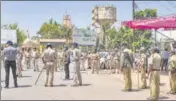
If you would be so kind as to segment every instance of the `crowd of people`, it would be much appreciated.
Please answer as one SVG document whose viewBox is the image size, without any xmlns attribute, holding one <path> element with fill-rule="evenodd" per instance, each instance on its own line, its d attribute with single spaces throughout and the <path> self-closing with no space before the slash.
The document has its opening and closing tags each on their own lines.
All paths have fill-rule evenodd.
<svg viewBox="0 0 176 101">
<path fill-rule="evenodd" d="M 90 52 L 82 52 L 79 48 L 77 43 L 73 43 L 73 47 L 71 48 L 65 46 L 62 53 L 55 50 L 51 44 L 47 45 L 43 53 L 40 55 L 36 48 L 31 49 L 22 47 L 17 49 L 12 46 L 14 44 L 10 41 L 7 42 L 7 47 L 3 49 L 2 54 L 4 58 L 3 60 L 6 74 L 5 79 L 5 88 L 9 88 L 9 71 L 11 66 L 13 75 L 15 87 L 18 87 L 17 80 L 17 76 L 22 77 L 23 65 L 23 61 L 28 69 L 33 67 L 34 72 L 39 72 L 39 64 L 40 58 L 45 66 L 41 69 L 46 69 L 46 77 L 45 86 L 48 86 L 48 80 L 50 86 L 53 87 L 54 72 L 59 68 L 64 67 L 65 75 L 65 80 L 70 80 L 70 65 L 72 65 L 73 70 L 74 74 L 73 79 L 74 83 L 73 86 L 82 86 L 82 81 L 81 70 L 85 70 L 90 69 L 92 70 L 92 74 L 99 74 L 102 69 L 109 69 L 110 73 L 121 74 L 121 72 L 124 76 L 124 84 L 125 86 L 123 91 L 132 91 L 132 71 L 135 70 L 140 73 L 141 81 L 140 89 L 147 89 L 147 78 L 150 82 L 150 100 L 155 100 L 159 98 L 160 88 L 160 71 L 164 71 L 163 70 L 165 66 L 165 71 L 169 71 L 170 89 L 169 94 L 176 94 L 176 51 L 172 50 L 170 54 L 167 48 L 164 52 L 160 52 L 158 48 L 154 48 L 149 53 L 147 48 L 142 47 L 138 53 L 133 52 L 129 49 L 128 44 L 124 44 L 120 50 L 116 49 L 112 52 L 104 53 L 99 51 L 95 49 L 94 51 Z"/>
</svg>

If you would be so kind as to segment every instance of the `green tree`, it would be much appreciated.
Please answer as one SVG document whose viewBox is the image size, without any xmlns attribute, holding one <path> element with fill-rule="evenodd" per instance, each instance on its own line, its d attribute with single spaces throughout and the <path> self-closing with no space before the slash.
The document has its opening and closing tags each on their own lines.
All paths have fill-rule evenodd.
<svg viewBox="0 0 176 101">
<path fill-rule="evenodd" d="M 10 30 L 16 30 L 17 36 L 17 44 L 20 45 L 23 43 L 23 42 L 27 37 L 26 33 L 22 30 L 19 28 L 17 23 L 13 23 L 15 24 L 4 25 L 0 28 Z"/>
<path fill-rule="evenodd" d="M 134 40 L 133 45 L 134 47 L 139 48 L 141 46 L 147 47 L 152 44 L 152 31 L 148 30 L 135 30 L 134 36 Z M 136 20 L 140 19 L 144 19 L 148 18 L 146 19 L 150 18 L 157 17 L 157 10 L 155 9 L 147 9 L 143 10 L 135 12 L 135 19 L 138 19 Z"/>
<path fill-rule="evenodd" d="M 39 36 L 40 34 L 42 38 L 51 39 L 55 39 L 66 38 L 68 40 L 72 38 L 72 28 L 69 28 L 63 25 L 57 23 L 57 21 L 56 21 L 51 18 L 50 20 L 49 18 L 49 21 L 43 23 L 39 31 L 38 32 Z"/>
</svg>

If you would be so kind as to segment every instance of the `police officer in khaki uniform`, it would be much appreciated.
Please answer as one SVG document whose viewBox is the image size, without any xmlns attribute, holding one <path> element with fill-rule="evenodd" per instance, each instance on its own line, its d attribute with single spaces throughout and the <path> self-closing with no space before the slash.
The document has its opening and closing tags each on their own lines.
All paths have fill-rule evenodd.
<svg viewBox="0 0 176 101">
<path fill-rule="evenodd" d="M 74 85 L 71 86 L 82 86 L 82 78 L 80 68 L 81 53 L 81 52 L 79 48 L 78 49 L 78 44 L 77 43 L 73 43 L 73 48 L 72 52 L 70 56 L 70 58 L 72 62 L 74 70 L 74 75 L 73 79 L 74 81 Z"/>
<path fill-rule="evenodd" d="M 87 58 L 88 60 L 88 69 L 89 69 L 93 68 L 91 67 L 92 61 L 91 56 L 92 58 L 91 54 L 92 55 L 90 51 L 89 50 Z"/>
<path fill-rule="evenodd" d="M 99 58 L 100 58 L 98 53 L 97 52 L 96 48 L 94 51 L 94 54 L 92 54 L 92 67 L 91 65 L 92 69 L 92 74 L 94 74 L 95 70 L 98 75 L 99 71 L 100 63 Z"/>
<path fill-rule="evenodd" d="M 123 48 L 123 53 L 121 54 L 120 65 L 121 71 L 123 74 L 124 75 L 125 87 L 123 91 L 131 91 L 132 89 L 132 81 L 131 74 L 131 70 L 133 67 L 134 58 L 132 53 L 130 49 L 127 48 L 127 44 L 124 44 L 123 46 L 124 50 Z"/>
<path fill-rule="evenodd" d="M 45 86 L 48 86 L 48 80 L 50 75 L 50 86 L 53 86 L 54 72 L 55 67 L 54 69 L 54 63 L 56 59 L 56 55 L 54 54 L 56 54 L 54 50 L 53 51 L 52 46 L 53 45 L 49 44 L 47 45 L 47 49 L 45 49 L 43 54 L 42 57 L 43 63 L 45 64 L 46 72 L 46 79 Z"/>
<path fill-rule="evenodd" d="M 148 72 L 148 76 L 150 73 L 150 98 L 149 96 L 148 100 L 157 100 L 159 96 L 160 90 L 160 85 L 159 87 L 160 81 L 160 70 L 161 56 L 157 53 L 159 53 L 159 50 L 156 48 L 153 49 L 153 54 L 151 56 L 151 61 L 149 65 Z"/>
<path fill-rule="evenodd" d="M 169 90 L 168 94 L 176 94 L 176 51 L 172 51 L 172 55 L 169 61 L 169 73 L 170 87 L 170 92 Z"/>
<path fill-rule="evenodd" d="M 34 72 L 36 71 L 39 72 L 38 61 L 39 57 L 39 53 L 38 53 L 36 48 L 33 48 L 32 54 L 31 55 L 32 61 Z"/>
<path fill-rule="evenodd" d="M 145 52 L 145 48 L 143 47 L 141 47 L 140 52 L 141 53 L 140 56 L 140 69 L 139 67 L 140 71 L 141 83 L 140 89 L 141 88 L 142 89 L 146 89 L 147 88 L 146 77 L 146 67 L 147 69 L 146 64 L 146 55 L 144 54 Z"/>
</svg>

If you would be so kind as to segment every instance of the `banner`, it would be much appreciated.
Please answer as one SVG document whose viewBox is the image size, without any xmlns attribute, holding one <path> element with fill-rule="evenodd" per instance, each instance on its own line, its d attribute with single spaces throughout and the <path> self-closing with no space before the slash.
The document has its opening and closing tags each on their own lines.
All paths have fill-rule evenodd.
<svg viewBox="0 0 176 101">
<path fill-rule="evenodd" d="M 16 30 L 5 30 L 1 29 L 1 44 L 5 44 L 6 42 L 10 40 L 11 41 L 14 43 L 17 43 L 17 39 Z"/>
<path fill-rule="evenodd" d="M 97 33 L 94 31 L 86 29 L 75 29 L 73 33 L 73 42 L 75 42 L 82 46 L 95 46 L 96 44 L 96 37 Z"/>
</svg>

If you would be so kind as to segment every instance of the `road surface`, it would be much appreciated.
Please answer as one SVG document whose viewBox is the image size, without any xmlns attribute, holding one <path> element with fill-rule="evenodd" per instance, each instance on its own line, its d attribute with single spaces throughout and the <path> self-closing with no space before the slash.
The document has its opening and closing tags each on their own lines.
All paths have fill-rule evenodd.
<svg viewBox="0 0 176 101">
<path fill-rule="evenodd" d="M 120 91 L 124 88 L 123 81 L 123 75 L 121 74 L 111 74 L 103 72 L 101 74 L 97 75 L 96 74 L 92 75 L 89 71 L 85 72 L 82 72 L 83 83 L 83 87 L 72 87 L 73 82 L 72 80 L 66 81 L 63 80 L 64 76 L 63 71 L 57 72 L 55 74 L 54 83 L 55 87 L 44 87 L 45 75 L 45 70 L 42 74 L 37 85 L 34 85 L 36 79 L 39 73 L 40 72 L 33 72 L 31 68 L 28 70 L 23 71 L 23 76 L 25 77 L 19 78 L 18 77 L 18 82 L 19 88 L 14 88 L 13 85 L 13 81 L 12 74 L 10 74 L 10 87 L 11 88 L 7 89 L 2 88 L 1 95 L 1 100 L 147 100 L 145 99 L 149 97 L 149 89 L 143 90 L 138 90 L 137 87 L 137 78 L 136 73 L 133 73 L 133 91 L 131 92 L 126 92 Z M 170 95 L 166 94 L 169 90 L 169 86 L 168 77 L 167 75 L 161 75 L 160 100 L 172 100 L 176 99 L 176 95 Z M 4 68 L 2 68 L 1 75 L 1 83 L 4 88 L 4 77 L 5 73 L 4 72 Z"/>
</svg>

